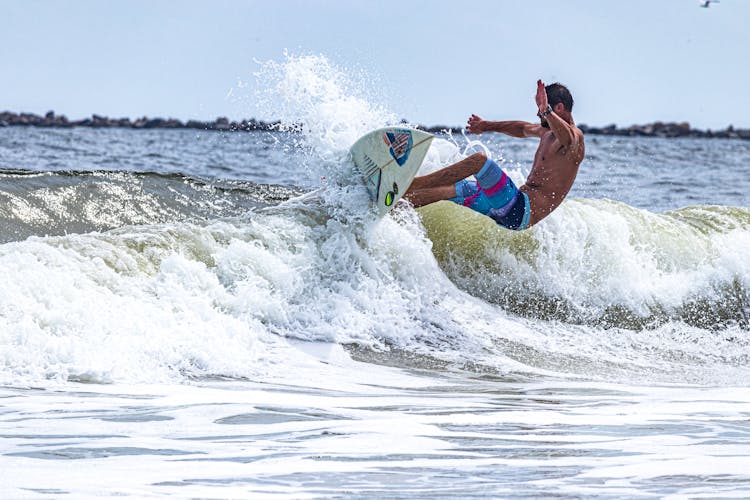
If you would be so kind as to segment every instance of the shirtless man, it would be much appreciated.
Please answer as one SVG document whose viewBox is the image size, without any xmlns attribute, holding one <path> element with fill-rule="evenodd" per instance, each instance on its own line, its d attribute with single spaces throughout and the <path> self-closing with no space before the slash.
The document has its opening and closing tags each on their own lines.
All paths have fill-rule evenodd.
<svg viewBox="0 0 750 500">
<path fill-rule="evenodd" d="M 472 114 L 468 121 L 468 132 L 478 134 L 489 131 L 504 133 L 513 137 L 539 137 L 540 141 L 531 171 L 525 184 L 518 189 L 512 181 L 493 160 L 481 153 L 477 153 L 441 170 L 425 176 L 415 178 L 405 196 L 417 207 L 448 199 L 491 217 L 498 224 L 511 230 L 523 230 L 539 222 L 559 206 L 571 188 L 585 153 L 583 133 L 575 126 L 572 116 L 573 98 L 566 87 L 558 83 L 545 86 L 540 79 L 537 83 L 536 101 L 540 123 L 536 124 L 522 121 L 507 121 L 491 122 Z M 477 178 L 476 182 L 465 179 L 473 175 Z"/>
</svg>

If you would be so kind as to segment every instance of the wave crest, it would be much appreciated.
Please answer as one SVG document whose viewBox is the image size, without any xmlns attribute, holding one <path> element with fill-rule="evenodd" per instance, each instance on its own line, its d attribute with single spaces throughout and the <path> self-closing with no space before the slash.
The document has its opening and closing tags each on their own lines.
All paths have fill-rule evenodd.
<svg viewBox="0 0 750 500">
<path fill-rule="evenodd" d="M 497 228 L 493 222 L 462 207 L 443 202 L 420 210 L 442 268 L 464 290 L 523 316 L 608 327 L 653 328 L 673 319 L 701 328 L 720 329 L 735 325 L 746 329 L 750 323 L 750 263 L 745 256 L 750 243 L 750 208 L 711 206 L 689 207 L 661 214 L 655 214 L 610 200 L 570 199 L 547 219 L 529 231 L 516 233 Z"/>
</svg>

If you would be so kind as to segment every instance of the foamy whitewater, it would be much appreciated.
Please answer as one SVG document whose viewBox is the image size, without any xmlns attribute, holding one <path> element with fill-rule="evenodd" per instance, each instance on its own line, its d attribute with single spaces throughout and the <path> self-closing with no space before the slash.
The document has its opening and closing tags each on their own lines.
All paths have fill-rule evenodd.
<svg viewBox="0 0 750 500">
<path fill-rule="evenodd" d="M 348 157 L 348 146 L 370 129 L 400 123 L 399 113 L 379 104 L 363 78 L 319 56 L 291 56 L 259 65 L 257 99 L 284 122 L 280 131 L 225 134 L 189 131 L 0 129 L 0 494 L 0 498 L 230 498 L 661 497 L 748 497 L 750 486 L 750 144 L 742 141 L 587 137 L 587 156 L 570 197 L 553 215 L 529 231 L 513 233 L 464 208 L 445 202 L 416 210 L 405 204 L 378 220 Z M 536 143 L 495 136 L 441 136 L 434 140 L 421 173 L 434 171 L 480 149 L 490 153 L 518 183 L 527 176 Z"/>
</svg>

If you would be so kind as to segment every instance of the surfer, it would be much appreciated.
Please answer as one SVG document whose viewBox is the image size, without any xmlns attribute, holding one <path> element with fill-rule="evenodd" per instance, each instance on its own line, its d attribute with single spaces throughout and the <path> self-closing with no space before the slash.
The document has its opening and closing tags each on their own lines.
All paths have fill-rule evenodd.
<svg viewBox="0 0 750 500">
<path fill-rule="evenodd" d="M 573 99 L 568 89 L 563 84 L 555 83 L 545 86 L 540 79 L 537 83 L 536 102 L 540 123 L 531 123 L 523 121 L 487 121 L 474 114 L 469 118 L 467 130 L 471 133 L 498 132 L 520 138 L 537 136 L 540 140 L 531 170 L 525 184 L 518 188 L 494 161 L 481 153 L 474 154 L 452 165 L 431 174 L 415 178 L 405 196 L 416 208 L 443 200 L 449 200 L 470 208 L 490 217 L 501 226 L 514 230 L 522 230 L 532 226 L 547 216 L 560 205 L 572 186 L 585 153 L 583 134 L 575 125 L 572 115 Z M 468 180 L 473 175 L 477 181 Z"/>
</svg>

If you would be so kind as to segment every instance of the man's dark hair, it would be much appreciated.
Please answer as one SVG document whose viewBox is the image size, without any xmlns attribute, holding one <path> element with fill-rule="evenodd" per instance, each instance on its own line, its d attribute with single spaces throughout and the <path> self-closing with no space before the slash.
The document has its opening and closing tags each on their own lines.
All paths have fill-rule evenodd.
<svg viewBox="0 0 750 500">
<path fill-rule="evenodd" d="M 567 111 L 571 112 L 574 103 L 573 98 L 568 88 L 558 82 L 547 85 L 545 88 L 549 105 L 553 107 L 558 103 L 562 103 Z"/>
</svg>

